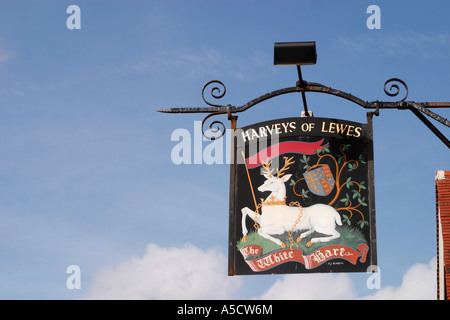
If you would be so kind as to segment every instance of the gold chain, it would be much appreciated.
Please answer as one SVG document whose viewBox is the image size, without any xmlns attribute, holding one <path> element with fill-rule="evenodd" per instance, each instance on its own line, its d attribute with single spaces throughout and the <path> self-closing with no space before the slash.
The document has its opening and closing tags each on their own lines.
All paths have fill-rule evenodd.
<svg viewBox="0 0 450 320">
<path fill-rule="evenodd" d="M 298 223 L 300 222 L 303 216 L 303 209 L 301 205 L 298 201 L 294 201 L 289 204 L 290 207 L 295 206 L 299 207 L 299 214 L 294 224 L 291 228 L 289 232 L 289 240 L 291 244 L 290 247 L 291 251 L 294 244 L 298 248 L 299 248 L 298 244 L 294 242 L 293 237 L 293 232 Z M 257 218 L 259 210 L 257 209 L 261 208 L 262 204 L 261 202 L 260 204 L 258 204 L 255 211 L 254 224 L 254 228 L 256 229 L 260 229 L 260 225 L 257 222 Z"/>
<path fill-rule="evenodd" d="M 298 201 L 294 201 L 289 204 L 290 207 L 295 206 L 297 206 L 299 209 L 299 214 L 294 224 L 291 228 L 289 232 L 289 240 L 291 244 L 290 247 L 291 251 L 294 245 L 298 247 L 296 248 L 299 248 L 298 244 L 294 242 L 293 237 L 293 232 L 295 228 L 302 218 L 303 216 L 303 209 L 301 205 Z"/>
</svg>

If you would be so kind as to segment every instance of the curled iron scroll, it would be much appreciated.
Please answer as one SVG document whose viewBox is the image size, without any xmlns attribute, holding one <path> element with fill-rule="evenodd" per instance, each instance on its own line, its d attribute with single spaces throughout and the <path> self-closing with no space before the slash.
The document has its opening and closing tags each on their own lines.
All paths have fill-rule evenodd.
<svg viewBox="0 0 450 320">
<path fill-rule="evenodd" d="M 392 82 L 398 82 L 402 84 L 405 89 L 405 94 L 404 98 L 399 101 L 404 102 L 408 95 L 408 88 L 405 82 L 402 80 L 398 78 L 392 78 L 388 80 L 387 80 L 384 85 L 384 91 L 388 96 L 393 97 L 397 96 L 400 92 L 400 88 L 398 84 L 395 83 L 390 85 L 389 89 L 387 89 L 387 85 Z"/>
<path fill-rule="evenodd" d="M 213 84 L 217 84 L 221 87 L 216 86 L 212 87 L 210 93 L 211 96 L 216 99 L 220 99 L 224 97 L 226 93 L 226 88 L 224 84 L 221 81 L 217 80 L 213 80 L 208 82 L 203 86 L 202 93 L 202 97 L 204 102 L 211 106 L 218 107 L 224 107 L 223 105 L 215 104 L 212 103 L 206 100 L 205 95 L 205 91 L 207 87 Z"/>
<path fill-rule="evenodd" d="M 222 121 L 216 120 L 212 121 L 209 125 L 209 130 L 212 135 L 207 134 L 204 129 L 204 125 L 205 123 L 210 117 L 222 114 L 226 114 L 228 112 L 222 111 L 218 111 L 220 112 L 215 112 L 208 115 L 203 119 L 201 129 L 202 127 L 202 133 L 204 137 L 210 140 L 215 140 L 220 138 L 224 136 L 226 129 L 225 125 Z"/>
</svg>

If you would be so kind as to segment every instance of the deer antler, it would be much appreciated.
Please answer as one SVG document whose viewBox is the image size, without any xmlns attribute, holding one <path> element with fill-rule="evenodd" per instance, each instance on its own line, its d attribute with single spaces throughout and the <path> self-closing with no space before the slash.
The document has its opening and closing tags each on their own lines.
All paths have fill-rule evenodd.
<svg viewBox="0 0 450 320">
<path fill-rule="evenodd" d="M 268 176 L 270 178 L 272 177 L 272 173 L 274 169 L 270 169 L 270 167 L 272 163 L 272 161 L 268 162 L 270 161 L 266 161 L 262 163 L 262 167 L 263 167 L 265 171 L 264 174 Z"/>
<path fill-rule="evenodd" d="M 290 165 L 294 163 L 296 161 L 292 161 L 293 157 L 293 156 L 289 158 L 285 157 L 284 156 L 285 162 L 284 167 L 278 170 L 277 171 L 277 178 L 279 178 L 283 175 L 284 175 L 286 170 L 288 170 Z"/>
</svg>

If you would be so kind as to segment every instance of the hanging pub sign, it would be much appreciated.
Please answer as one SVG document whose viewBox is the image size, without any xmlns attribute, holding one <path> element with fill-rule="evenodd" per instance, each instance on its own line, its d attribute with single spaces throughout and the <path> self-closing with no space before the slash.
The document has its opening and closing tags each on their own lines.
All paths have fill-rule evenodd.
<svg viewBox="0 0 450 320">
<path fill-rule="evenodd" d="M 231 168 L 229 275 L 288 273 L 337 272 L 366 272 L 371 265 L 376 265 L 376 247 L 373 172 L 373 149 L 371 124 L 363 124 L 349 121 L 323 118 L 303 117 L 267 121 L 235 130 L 233 147 L 235 163 Z"/>
</svg>

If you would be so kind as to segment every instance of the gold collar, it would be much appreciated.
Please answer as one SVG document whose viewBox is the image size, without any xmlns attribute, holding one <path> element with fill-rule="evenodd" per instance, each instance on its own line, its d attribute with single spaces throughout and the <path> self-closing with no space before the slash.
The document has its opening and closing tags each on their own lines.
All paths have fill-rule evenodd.
<svg viewBox="0 0 450 320">
<path fill-rule="evenodd" d="M 273 196 L 275 195 L 271 195 L 269 199 L 265 201 L 263 200 L 265 199 L 261 198 L 261 204 L 262 206 L 266 205 L 270 206 L 275 205 L 286 205 L 286 197 L 283 198 L 283 200 L 275 200 L 277 199 Z"/>
</svg>

